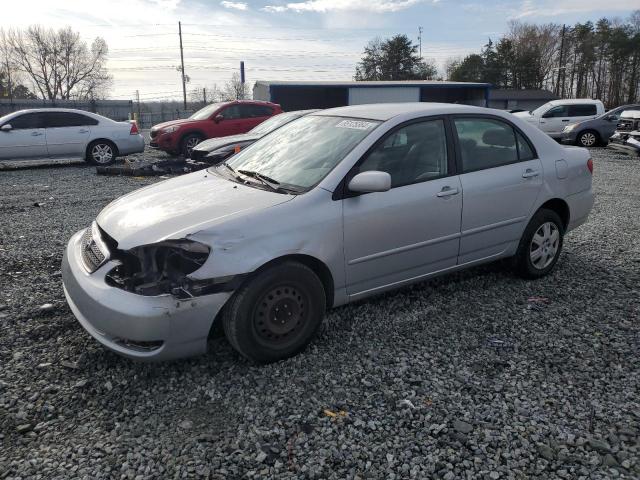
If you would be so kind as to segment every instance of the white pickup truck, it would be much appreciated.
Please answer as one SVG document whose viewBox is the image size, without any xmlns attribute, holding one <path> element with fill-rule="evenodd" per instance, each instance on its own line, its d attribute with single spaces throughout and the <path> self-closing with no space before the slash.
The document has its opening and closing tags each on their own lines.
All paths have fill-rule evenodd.
<svg viewBox="0 0 640 480">
<path fill-rule="evenodd" d="M 594 118 L 604 113 L 605 109 L 603 104 L 600 100 L 584 99 L 565 99 L 551 101 L 530 112 L 518 112 L 513 114 L 520 118 L 533 124 L 553 138 L 561 138 L 564 127 L 570 124 Z"/>
</svg>

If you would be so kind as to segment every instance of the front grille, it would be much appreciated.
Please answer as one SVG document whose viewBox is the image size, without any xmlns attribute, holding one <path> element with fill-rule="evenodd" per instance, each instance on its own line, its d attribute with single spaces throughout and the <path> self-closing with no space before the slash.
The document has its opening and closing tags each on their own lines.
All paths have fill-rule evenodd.
<svg viewBox="0 0 640 480">
<path fill-rule="evenodd" d="M 105 260 L 105 253 L 102 252 L 93 236 L 95 231 L 99 234 L 99 230 L 93 226 L 86 229 L 81 240 L 81 255 L 86 268 L 91 272 L 95 271 Z"/>
</svg>

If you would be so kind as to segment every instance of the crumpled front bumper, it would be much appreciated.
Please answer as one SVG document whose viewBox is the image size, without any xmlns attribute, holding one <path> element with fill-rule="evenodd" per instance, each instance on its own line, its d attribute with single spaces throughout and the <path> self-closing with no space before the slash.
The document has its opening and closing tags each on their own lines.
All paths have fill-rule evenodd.
<svg viewBox="0 0 640 480">
<path fill-rule="evenodd" d="M 71 309 L 83 328 L 102 344 L 111 350 L 129 358 L 141 360 L 168 360 L 206 353 L 208 335 L 213 321 L 230 296 L 231 292 L 217 293 L 180 301 L 171 295 L 145 296 L 134 294 L 109 285 L 105 281 L 106 274 L 117 264 L 113 261 L 108 261 L 90 275 L 82 263 L 80 243 L 83 230 L 73 236 L 69 242 L 62 260 L 62 273 L 65 295 Z"/>
<path fill-rule="evenodd" d="M 623 134 L 616 132 L 610 139 L 607 148 L 622 153 L 633 156 L 640 156 L 640 135 L 636 135 L 632 136 L 628 134 Z"/>
</svg>

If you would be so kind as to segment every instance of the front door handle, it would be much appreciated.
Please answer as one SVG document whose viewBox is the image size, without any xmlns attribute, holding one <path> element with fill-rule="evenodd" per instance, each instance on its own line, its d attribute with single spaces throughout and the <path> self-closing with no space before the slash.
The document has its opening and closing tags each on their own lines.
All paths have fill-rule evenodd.
<svg viewBox="0 0 640 480">
<path fill-rule="evenodd" d="M 42 134 L 44 133 L 35 131 L 30 135 L 35 136 L 39 136 L 44 135 Z"/>
<path fill-rule="evenodd" d="M 539 175 L 539 171 L 537 170 L 530 169 L 526 169 L 524 173 L 522 174 L 522 178 L 529 178 L 536 177 Z"/>
<path fill-rule="evenodd" d="M 439 197 L 445 197 L 455 195 L 459 193 L 459 192 L 457 188 L 453 188 L 449 186 L 444 186 L 441 191 L 437 193 L 438 198 Z"/>
<path fill-rule="evenodd" d="M 87 133 L 90 131 L 86 129 L 82 129 L 78 131 L 80 132 L 78 133 Z"/>
<path fill-rule="evenodd" d="M 567 119 L 564 119 L 560 121 L 564 122 L 568 122 L 571 120 Z"/>
</svg>

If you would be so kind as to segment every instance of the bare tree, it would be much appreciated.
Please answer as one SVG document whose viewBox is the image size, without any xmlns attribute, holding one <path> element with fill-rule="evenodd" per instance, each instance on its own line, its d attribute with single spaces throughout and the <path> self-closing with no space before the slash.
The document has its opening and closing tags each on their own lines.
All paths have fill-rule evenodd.
<svg viewBox="0 0 640 480">
<path fill-rule="evenodd" d="M 43 99 L 97 98 L 105 95 L 111 79 L 106 70 L 105 66 L 108 49 L 106 42 L 101 38 L 96 38 L 90 47 L 80 37 L 79 33 L 74 31 L 69 27 L 57 31 L 36 25 L 24 30 L 10 30 L 7 36 L 9 46 L 20 69 L 28 76 Z"/>
<path fill-rule="evenodd" d="M 230 81 L 226 83 L 222 91 L 222 100 L 241 100 L 246 99 L 250 97 L 249 89 L 247 84 L 241 82 L 240 76 L 238 72 L 234 72 Z"/>
</svg>

